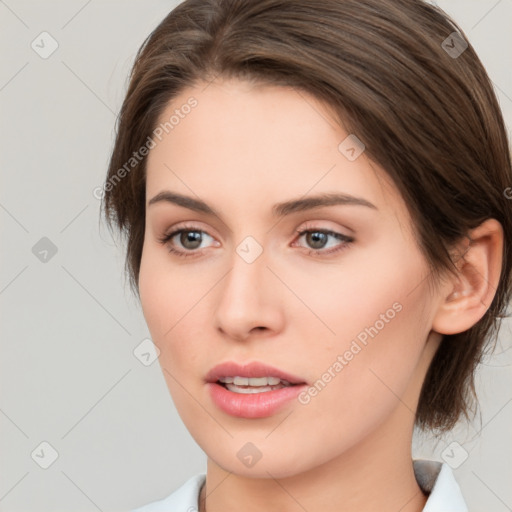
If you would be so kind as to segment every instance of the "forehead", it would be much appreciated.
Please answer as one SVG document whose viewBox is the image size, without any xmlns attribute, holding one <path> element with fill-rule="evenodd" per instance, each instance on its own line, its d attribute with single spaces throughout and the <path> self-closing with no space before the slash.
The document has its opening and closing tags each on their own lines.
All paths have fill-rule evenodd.
<svg viewBox="0 0 512 512">
<path fill-rule="evenodd" d="M 335 121 L 335 117 L 326 105 L 307 93 L 288 87 L 255 85 L 236 80 L 227 80 L 219 82 L 202 83 L 184 90 L 169 103 L 159 117 L 159 126 L 163 128 L 160 140 L 155 139 L 156 145 L 149 153 L 147 164 L 147 197 L 151 198 L 165 187 L 189 195 L 194 194 L 226 208 L 234 201 L 241 207 L 251 208 L 256 204 L 263 206 L 267 199 L 272 199 L 271 204 L 310 193 L 341 192 L 362 197 L 378 206 L 393 207 L 396 214 L 406 215 L 400 195 L 385 172 L 367 157 L 364 151 L 355 159 L 349 158 L 363 149 L 354 137 Z M 345 152 L 353 146 L 354 151 Z"/>
</svg>

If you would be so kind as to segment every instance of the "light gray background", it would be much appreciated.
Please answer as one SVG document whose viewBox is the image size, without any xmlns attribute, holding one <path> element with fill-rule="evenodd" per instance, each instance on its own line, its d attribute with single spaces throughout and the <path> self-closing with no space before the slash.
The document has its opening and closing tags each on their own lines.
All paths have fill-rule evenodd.
<svg viewBox="0 0 512 512">
<path fill-rule="evenodd" d="M 0 511 L 103 511 L 126 510 L 165 496 L 194 474 L 205 470 L 205 456 L 190 437 L 175 410 L 157 362 L 146 368 L 132 352 L 149 334 L 136 300 L 131 295 L 122 274 L 124 253 L 113 242 L 106 227 L 99 227 L 99 201 L 93 197 L 94 188 L 102 185 L 113 141 L 115 117 L 121 105 L 135 53 L 144 39 L 175 5 L 177 1 L 97 0 L 52 1 L 0 0 L 2 59 L 0 74 L 1 130 L 1 159 L 0 222 L 2 239 L 0 276 L 1 334 L 0 461 Z M 512 377 L 511 322 L 504 323 L 496 356 L 487 359 L 478 376 L 478 390 L 481 402 L 482 422 L 458 428 L 438 442 L 415 436 L 413 456 L 441 460 L 448 453 L 460 460 L 466 450 L 468 457 L 454 472 L 471 510 L 503 512 L 512 510 L 512 437 Z M 446 0 L 438 2 L 465 30 L 493 80 L 509 129 L 512 125 L 512 0 Z M 45 60 L 30 46 L 43 30 L 49 32 L 60 46 Z M 31 250 L 42 237 L 50 238 L 58 252 L 44 263 Z M 58 453 L 58 459 L 47 469 L 39 467 L 52 453 L 40 443 L 47 441 Z"/>
</svg>

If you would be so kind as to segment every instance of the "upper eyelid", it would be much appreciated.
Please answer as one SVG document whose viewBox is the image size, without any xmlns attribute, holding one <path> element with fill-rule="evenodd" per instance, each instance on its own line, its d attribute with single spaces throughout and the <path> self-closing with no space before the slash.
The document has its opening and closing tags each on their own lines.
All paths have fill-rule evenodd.
<svg viewBox="0 0 512 512">
<path fill-rule="evenodd" d="M 177 234 L 178 232 L 185 231 L 198 231 L 204 233 L 213 238 L 215 237 L 209 233 L 209 230 L 201 228 L 202 227 L 197 226 L 187 225 L 187 223 L 183 225 L 179 224 L 178 224 L 169 229 L 164 231 L 164 236 L 169 236 Z"/>
<path fill-rule="evenodd" d="M 356 232 L 348 226 L 341 224 L 342 227 L 331 227 L 323 225 L 320 226 L 316 225 L 311 226 L 311 224 L 316 223 L 324 224 L 327 223 L 340 225 L 340 221 L 330 220 L 326 218 L 311 219 L 307 218 L 300 221 L 299 225 L 304 227 L 300 230 L 308 229 L 312 229 L 336 231 L 340 229 L 349 233 L 339 233 L 342 234 L 346 234 L 346 236 L 351 236 Z M 165 233 L 170 233 L 177 230 L 186 229 L 206 232 L 208 234 L 212 229 L 210 224 L 205 228 L 200 226 L 204 223 L 199 220 L 190 220 L 188 221 L 183 221 L 173 224 L 171 228 L 165 229 Z M 297 233 L 298 229 L 293 229 L 293 233 Z M 217 229 L 213 227 L 213 231 L 218 233 Z M 232 233 L 231 228 L 228 233 Z"/>
<path fill-rule="evenodd" d="M 204 229 L 198 225 L 192 224 L 199 221 L 185 221 L 182 223 L 177 223 L 171 228 L 164 230 L 164 237 L 180 231 L 199 231 L 205 233 L 210 236 L 214 236 L 210 234 L 208 227 Z M 325 222 L 325 220 L 321 221 L 310 220 L 301 223 L 302 228 L 298 229 L 293 229 L 293 233 L 296 234 L 300 231 L 316 230 L 321 231 L 327 231 L 332 232 L 348 237 L 353 235 L 349 233 L 345 233 L 337 231 L 338 228 L 334 228 L 325 226 L 312 226 L 311 223 L 316 222 Z M 350 231 L 352 233 L 354 231 L 347 227 L 343 229 Z"/>
</svg>

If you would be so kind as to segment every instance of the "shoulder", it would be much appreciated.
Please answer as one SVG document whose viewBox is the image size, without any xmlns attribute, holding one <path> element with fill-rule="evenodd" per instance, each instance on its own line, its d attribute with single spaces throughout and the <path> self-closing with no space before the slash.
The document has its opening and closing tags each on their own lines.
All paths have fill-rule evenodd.
<svg viewBox="0 0 512 512">
<path fill-rule="evenodd" d="M 133 510 L 130 512 L 169 512 L 170 509 L 174 512 L 186 512 L 197 511 L 200 491 L 205 481 L 206 474 L 197 474 L 189 479 L 180 487 L 168 496 L 158 501 L 155 501 Z"/>
<path fill-rule="evenodd" d="M 453 474 L 451 467 L 446 463 L 420 459 L 413 461 L 415 476 L 418 483 L 424 492 L 428 494 L 428 499 L 422 512 L 469 512 L 459 486 Z"/>
</svg>

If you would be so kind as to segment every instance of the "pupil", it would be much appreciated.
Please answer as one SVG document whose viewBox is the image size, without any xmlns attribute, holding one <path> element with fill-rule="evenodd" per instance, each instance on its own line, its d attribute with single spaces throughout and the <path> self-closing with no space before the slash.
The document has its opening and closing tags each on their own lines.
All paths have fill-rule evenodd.
<svg viewBox="0 0 512 512">
<path fill-rule="evenodd" d="M 315 248 L 322 248 L 325 244 L 325 238 L 328 236 L 324 233 L 318 232 L 311 232 L 313 233 L 309 233 L 310 238 L 314 240 L 312 241 L 311 245 Z M 320 245 L 316 245 L 320 240 Z"/>
<path fill-rule="evenodd" d="M 187 232 L 182 232 L 180 241 L 183 245 L 185 247 L 191 249 L 195 249 L 200 245 L 201 241 L 201 234 L 198 232 L 189 231 Z M 191 247 L 187 244 L 192 241 L 192 247 Z M 195 247 L 194 245 L 194 241 L 199 243 Z"/>
</svg>

